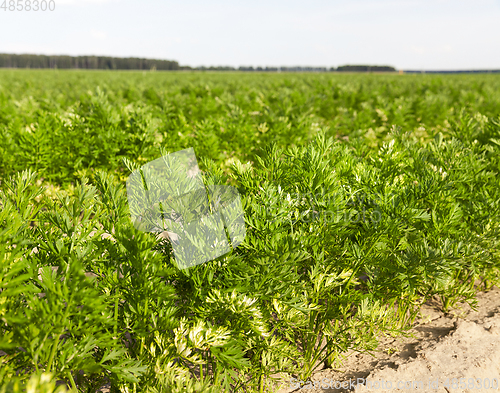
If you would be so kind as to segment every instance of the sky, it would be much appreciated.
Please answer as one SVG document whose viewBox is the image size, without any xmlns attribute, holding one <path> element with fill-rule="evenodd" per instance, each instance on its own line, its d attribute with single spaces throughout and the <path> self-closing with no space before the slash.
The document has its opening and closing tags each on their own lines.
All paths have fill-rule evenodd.
<svg viewBox="0 0 500 393">
<path fill-rule="evenodd" d="M 414 70 L 500 69 L 500 0 L 310 0 L 306 1 L 284 0 L 184 0 L 180 1 L 160 0 L 52 0 L 53 11 L 8 11 L 9 0 L 6 0 L 7 10 L 0 8 L 0 53 L 22 53 L 56 55 L 100 55 L 120 57 L 139 57 L 174 60 L 182 65 L 197 66 L 302 66 L 335 67 L 348 64 L 389 65 L 397 69 Z M 14 0 L 21 5 L 26 5 L 27 0 Z"/>
</svg>

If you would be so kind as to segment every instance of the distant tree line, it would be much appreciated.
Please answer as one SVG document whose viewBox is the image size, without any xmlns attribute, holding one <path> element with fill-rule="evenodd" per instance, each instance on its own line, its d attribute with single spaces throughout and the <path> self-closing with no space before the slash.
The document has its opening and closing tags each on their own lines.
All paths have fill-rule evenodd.
<svg viewBox="0 0 500 393">
<path fill-rule="evenodd" d="M 58 56 L 36 55 L 23 54 L 19 55 L 13 54 L 0 54 L 0 67 L 15 68 L 47 68 L 70 69 L 98 69 L 121 70 L 149 70 L 153 69 L 160 70 L 177 70 L 182 69 L 176 61 L 135 58 L 121 58 L 97 56 L 79 56 L 75 57 L 69 56 Z"/>
<path fill-rule="evenodd" d="M 404 73 L 411 74 L 419 74 L 423 73 L 436 74 L 466 74 L 473 73 L 471 74 L 484 73 L 500 73 L 500 69 L 485 69 L 481 70 L 426 70 L 422 71 L 414 70 L 405 70 Z"/>
<path fill-rule="evenodd" d="M 251 66 L 242 66 L 237 69 L 240 71 L 246 71 L 269 72 L 328 72 L 328 67 L 302 67 L 298 66 L 294 67 L 257 67 L 255 68 Z"/>
<path fill-rule="evenodd" d="M 344 65 L 346 66 L 341 66 L 336 69 L 337 72 L 396 72 L 396 68 L 389 66 L 381 66 L 359 65 Z"/>
<path fill-rule="evenodd" d="M 250 66 L 246 67 L 243 66 L 238 68 L 238 70 L 243 71 L 253 71 L 262 72 L 266 71 L 283 72 L 396 72 L 396 68 L 389 66 L 380 66 L 358 65 L 348 65 L 344 66 L 341 66 L 337 68 L 333 67 L 329 68 L 325 67 L 302 67 L 298 66 L 294 67 L 268 67 L 264 68 L 260 67 L 255 68 Z"/>
<path fill-rule="evenodd" d="M 208 67 L 202 66 L 198 67 L 180 66 L 177 61 L 138 58 L 122 58 L 99 56 L 54 56 L 22 54 L 0 54 L 0 68 L 28 68 L 87 69 L 120 70 L 189 70 L 212 71 L 281 72 L 396 72 L 395 67 L 385 66 L 351 65 L 342 66 L 337 68 L 317 67 L 265 67 L 242 66 L 238 68 L 227 66 Z"/>
</svg>

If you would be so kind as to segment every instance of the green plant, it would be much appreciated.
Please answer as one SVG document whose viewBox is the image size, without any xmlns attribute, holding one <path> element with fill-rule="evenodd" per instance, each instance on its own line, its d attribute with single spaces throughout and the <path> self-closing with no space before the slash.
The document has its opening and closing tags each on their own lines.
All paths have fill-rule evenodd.
<svg viewBox="0 0 500 393">
<path fill-rule="evenodd" d="M 345 350 L 370 351 L 376 348 L 378 333 L 405 334 L 425 299 L 439 295 L 446 310 L 462 300 L 474 306 L 477 281 L 487 288 L 499 281 L 500 183 L 500 98 L 496 75 L 455 76 L 325 75 L 170 74 L 108 73 L 105 81 L 100 73 L 19 71 L 1 71 L 0 76 L 0 386 L 3 391 L 94 391 L 109 383 L 112 392 L 271 391 L 288 375 L 306 381 L 320 364 L 338 365 Z M 246 239 L 235 251 L 186 270 L 179 270 L 169 242 L 160 234 L 139 232 L 131 222 L 124 182 L 131 171 L 169 151 L 193 146 L 200 160 L 205 184 L 237 186 L 245 213 Z"/>
</svg>

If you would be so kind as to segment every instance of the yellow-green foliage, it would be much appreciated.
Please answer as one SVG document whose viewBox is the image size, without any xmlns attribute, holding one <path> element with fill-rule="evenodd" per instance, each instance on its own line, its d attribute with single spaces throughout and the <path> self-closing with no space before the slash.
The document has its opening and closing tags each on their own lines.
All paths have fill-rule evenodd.
<svg viewBox="0 0 500 393">
<path fill-rule="evenodd" d="M 410 324 L 419 305 L 434 294 L 440 296 L 446 309 L 459 300 L 474 304 L 477 279 L 487 286 L 498 280 L 500 215 L 500 77 L 493 75 L 462 76 L 167 73 L 0 70 L 0 391 L 63 392 L 66 388 L 90 393 L 108 384 L 113 392 L 200 392 L 272 390 L 272 376 L 280 372 L 308 378 L 320 362 L 336 363 L 345 349 L 366 350 L 375 348 L 377 331 L 399 332 Z M 245 241 L 232 253 L 184 271 L 176 268 L 169 243 L 155 234 L 138 232 L 130 221 L 124 184 L 130 168 L 159 157 L 162 151 L 176 151 L 193 145 L 208 184 L 231 184 L 238 187 L 245 213 L 247 233 Z"/>
</svg>

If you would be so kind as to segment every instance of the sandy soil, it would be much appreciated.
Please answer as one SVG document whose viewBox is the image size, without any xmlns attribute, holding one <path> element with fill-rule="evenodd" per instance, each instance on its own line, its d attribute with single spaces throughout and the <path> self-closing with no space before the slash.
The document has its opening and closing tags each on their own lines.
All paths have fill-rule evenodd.
<svg viewBox="0 0 500 393">
<path fill-rule="evenodd" d="M 440 311 L 439 302 L 434 299 L 424 304 L 410 332 L 413 336 L 409 338 L 381 337 L 378 350 L 374 352 L 374 356 L 352 352 L 348 353 L 341 369 L 326 369 L 316 372 L 309 383 L 299 388 L 290 386 L 290 381 L 278 393 L 305 392 L 400 392 L 414 391 L 421 392 L 454 393 L 486 391 L 500 391 L 500 289 L 493 287 L 490 291 L 478 293 L 478 306 L 476 312 L 467 305 L 462 305 L 448 313 Z"/>
</svg>

